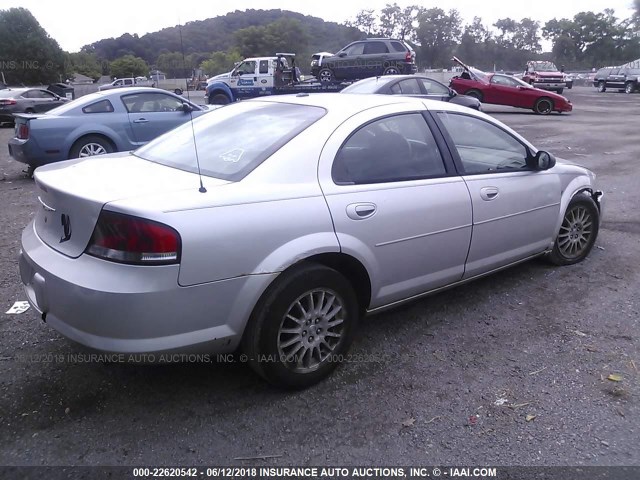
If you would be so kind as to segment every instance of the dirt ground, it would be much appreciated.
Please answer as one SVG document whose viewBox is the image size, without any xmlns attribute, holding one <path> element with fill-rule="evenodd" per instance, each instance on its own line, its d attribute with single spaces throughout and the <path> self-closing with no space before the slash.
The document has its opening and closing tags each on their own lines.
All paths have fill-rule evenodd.
<svg viewBox="0 0 640 480">
<path fill-rule="evenodd" d="M 485 110 L 523 134 L 537 146 L 595 170 L 606 200 L 603 225 L 591 257 L 577 266 L 557 268 L 535 261 L 364 321 L 351 351 L 353 361 L 340 367 L 328 380 L 304 392 L 288 393 L 270 388 L 241 363 L 188 364 L 153 367 L 68 361 L 78 349 L 41 321 L 32 309 L 16 316 L 3 313 L 16 301 L 25 300 L 16 263 L 20 234 L 36 208 L 33 182 L 20 173 L 24 167 L 9 158 L 5 145 L 14 130 L 0 128 L 0 465 L 511 465 L 640 465 L 640 333 L 640 163 L 640 94 L 597 93 L 591 88 L 575 88 L 564 93 L 575 103 L 573 113 L 540 117 L 528 111 L 487 106 Z M 263 460 L 237 460 L 237 457 L 274 456 Z M 610 374 L 619 375 L 620 381 L 607 380 Z"/>
</svg>

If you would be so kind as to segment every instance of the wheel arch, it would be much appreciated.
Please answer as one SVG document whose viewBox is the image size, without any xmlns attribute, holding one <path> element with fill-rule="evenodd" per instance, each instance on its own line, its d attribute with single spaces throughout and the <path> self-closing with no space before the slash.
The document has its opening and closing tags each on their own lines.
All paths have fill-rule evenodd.
<svg viewBox="0 0 640 480">
<path fill-rule="evenodd" d="M 206 90 L 207 94 L 207 101 L 209 102 L 211 97 L 218 94 L 223 94 L 229 98 L 230 102 L 235 102 L 235 97 L 232 91 L 226 83 L 222 82 L 215 82 L 209 85 L 208 85 Z"/>
<path fill-rule="evenodd" d="M 574 179 L 568 186 L 564 188 L 561 200 L 558 219 L 557 220 L 555 231 L 553 239 L 554 243 L 560 228 L 566 211 L 570 202 L 576 195 L 585 194 L 595 200 L 595 191 L 589 180 L 586 176 L 581 176 Z M 595 201 L 599 213 L 601 213 L 601 207 L 600 202 Z"/>
<path fill-rule="evenodd" d="M 89 132 L 84 132 L 79 135 L 71 142 L 69 147 L 67 151 L 67 158 L 70 158 L 71 152 L 75 147 L 83 138 L 91 136 L 99 137 L 103 139 L 107 142 L 113 147 L 114 151 L 119 151 L 121 150 L 118 145 L 113 139 L 112 137 L 105 133 L 100 131 L 87 131 Z"/>
</svg>

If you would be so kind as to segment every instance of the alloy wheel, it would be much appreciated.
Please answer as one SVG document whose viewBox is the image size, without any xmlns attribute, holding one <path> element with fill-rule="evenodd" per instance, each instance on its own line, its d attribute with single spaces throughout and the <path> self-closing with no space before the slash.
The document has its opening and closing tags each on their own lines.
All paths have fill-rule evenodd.
<svg viewBox="0 0 640 480">
<path fill-rule="evenodd" d="M 80 158 L 85 157 L 104 154 L 108 153 L 106 149 L 101 144 L 95 143 L 88 143 L 83 146 L 80 150 L 79 155 Z"/>
<path fill-rule="evenodd" d="M 588 209 L 581 205 L 576 205 L 565 214 L 558 238 L 558 247 L 562 255 L 569 259 L 577 258 L 582 254 L 589 244 L 593 230 L 593 219 L 591 214 Z"/>
<path fill-rule="evenodd" d="M 296 299 L 289 307 L 280 324 L 277 341 L 277 348 L 282 362 L 290 369 L 298 373 L 308 373 L 315 370 L 329 358 L 341 341 L 343 334 L 343 325 L 346 313 L 343 300 L 334 291 L 323 288 L 318 288 L 307 292 Z"/>
</svg>

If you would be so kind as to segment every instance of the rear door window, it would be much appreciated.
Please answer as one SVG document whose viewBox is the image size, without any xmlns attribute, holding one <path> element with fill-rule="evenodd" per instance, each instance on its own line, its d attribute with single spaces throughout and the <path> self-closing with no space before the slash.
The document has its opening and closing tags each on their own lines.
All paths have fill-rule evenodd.
<svg viewBox="0 0 640 480">
<path fill-rule="evenodd" d="M 345 185 L 396 182 L 442 176 L 447 175 L 443 160 L 432 133 L 421 114 L 415 113 L 390 116 L 367 124 L 354 132 L 344 143 L 337 154 L 332 167 L 332 177 L 335 183 Z"/>
</svg>

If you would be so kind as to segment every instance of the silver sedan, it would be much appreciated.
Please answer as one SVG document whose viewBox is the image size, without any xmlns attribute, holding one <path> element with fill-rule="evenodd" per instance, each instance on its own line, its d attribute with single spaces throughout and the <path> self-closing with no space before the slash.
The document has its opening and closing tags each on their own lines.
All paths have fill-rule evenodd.
<svg viewBox="0 0 640 480">
<path fill-rule="evenodd" d="M 594 187 L 595 175 L 579 165 L 557 162 L 550 153 L 537 149 L 511 129 L 487 115 L 447 103 L 401 97 L 334 94 L 265 97 L 226 106 L 162 136 L 134 152 L 67 161 L 38 169 L 35 178 L 40 208 L 22 235 L 20 271 L 29 301 L 47 323 L 68 338 L 98 351 L 145 355 L 146 360 L 161 360 L 164 353 L 243 351 L 253 368 L 270 382 L 284 387 L 303 388 L 324 378 L 340 362 L 351 343 L 359 318 L 542 255 L 556 265 L 576 264 L 588 255 L 598 235 L 602 194 Z"/>
</svg>

